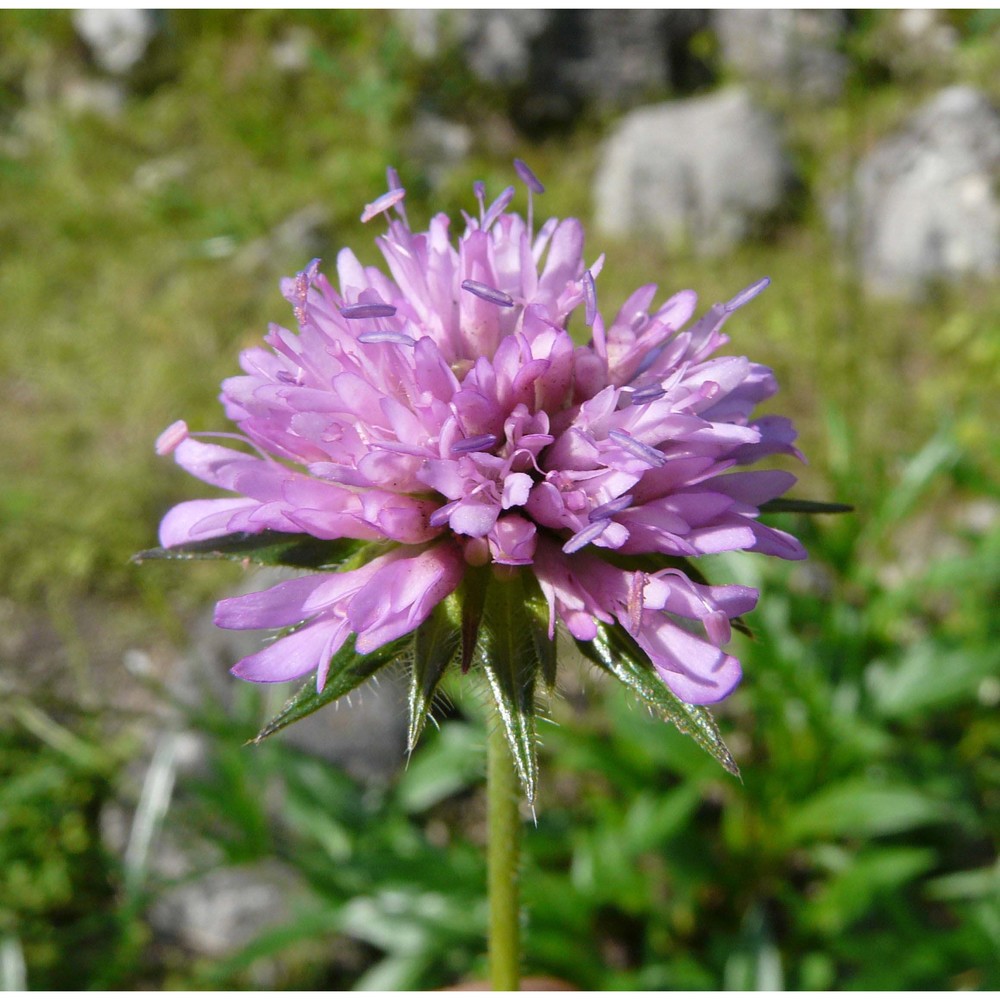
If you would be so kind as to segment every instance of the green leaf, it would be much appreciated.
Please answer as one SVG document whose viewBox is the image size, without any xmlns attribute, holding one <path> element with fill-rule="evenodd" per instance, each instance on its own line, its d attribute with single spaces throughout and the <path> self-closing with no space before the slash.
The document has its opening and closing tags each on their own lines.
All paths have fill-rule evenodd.
<svg viewBox="0 0 1000 1000">
<path fill-rule="evenodd" d="M 422 813 L 444 800 L 481 782 L 483 771 L 483 732 L 479 727 L 450 720 L 415 753 L 397 782 L 396 796 L 403 809 L 409 813 Z"/>
<path fill-rule="evenodd" d="M 803 915 L 807 923 L 827 934 L 838 934 L 884 900 L 935 866 L 936 854 L 932 849 L 904 846 L 875 847 L 850 855 L 843 868 L 832 875 L 806 902 Z"/>
<path fill-rule="evenodd" d="M 524 594 L 524 600 L 532 643 L 537 660 L 540 665 L 544 681 L 549 688 L 553 688 L 556 682 L 557 668 L 557 651 L 555 634 L 549 638 L 549 608 L 536 578 L 532 573 L 522 573 L 521 578 Z"/>
<path fill-rule="evenodd" d="M 353 634 L 332 658 L 325 686 L 322 691 L 316 691 L 315 675 L 292 697 L 284 707 L 250 742 L 255 745 L 277 732 L 315 712 L 327 704 L 350 692 L 372 676 L 381 668 L 400 657 L 412 641 L 412 636 L 406 636 L 387 644 L 368 654 L 359 654 L 354 650 Z"/>
<path fill-rule="evenodd" d="M 159 547 L 136 553 L 132 561 L 138 563 L 146 559 L 175 560 L 226 559 L 249 562 L 260 565 L 284 565 L 307 569 L 333 568 L 340 565 L 365 543 L 352 539 L 320 540 L 309 534 L 294 534 L 267 530 L 259 533 L 242 532 L 168 548 Z"/>
<path fill-rule="evenodd" d="M 833 837 L 870 837 L 898 833 L 929 824 L 947 822 L 953 818 L 954 811 L 946 802 L 904 785 L 880 785 L 859 777 L 829 786 L 799 806 L 783 823 L 783 833 L 790 843 Z"/>
<path fill-rule="evenodd" d="M 647 703 L 649 707 L 684 734 L 688 735 L 730 773 L 739 778 L 739 770 L 723 740 L 711 714 L 703 707 L 685 703 L 670 691 L 647 657 L 621 626 L 602 625 L 598 626 L 598 636 L 591 642 L 577 642 L 581 652 L 599 666 L 613 675 Z"/>
<path fill-rule="evenodd" d="M 424 727 L 437 688 L 445 672 L 457 655 L 461 639 L 461 599 L 456 592 L 436 606 L 430 616 L 415 632 L 413 668 L 409 698 L 408 752 L 412 752 Z"/>
<path fill-rule="evenodd" d="M 459 588 L 459 597 L 461 604 L 461 667 L 463 675 L 469 670 L 477 648 L 479 632 L 485 605 L 485 601 L 492 574 L 489 566 L 468 569 Z"/>
<path fill-rule="evenodd" d="M 793 513 L 816 514 L 829 513 L 829 514 L 854 512 L 853 506 L 841 503 L 815 501 L 791 498 L 778 498 L 762 503 L 758 509 L 763 513 Z"/>
<path fill-rule="evenodd" d="M 510 579 L 494 578 L 491 582 L 476 653 L 485 670 L 502 722 L 518 775 L 528 801 L 533 802 L 537 781 L 537 764 L 534 691 L 540 667 L 524 597 L 524 587 L 520 580 L 521 572 L 517 570 Z"/>
<path fill-rule="evenodd" d="M 923 713 L 940 712 L 964 700 L 974 700 L 979 684 L 1000 672 L 1000 649 L 977 649 L 969 644 L 958 650 L 943 650 L 937 642 L 925 641 L 907 648 L 900 662 L 891 666 L 878 660 L 868 666 L 865 679 L 878 713 L 887 719 L 904 719 L 918 717 Z"/>
</svg>

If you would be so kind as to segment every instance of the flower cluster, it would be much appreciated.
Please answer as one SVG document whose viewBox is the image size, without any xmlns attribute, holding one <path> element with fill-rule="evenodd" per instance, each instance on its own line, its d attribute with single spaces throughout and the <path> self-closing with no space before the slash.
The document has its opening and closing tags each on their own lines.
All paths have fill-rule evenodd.
<svg viewBox="0 0 1000 1000">
<path fill-rule="evenodd" d="M 655 306 L 656 285 L 639 287 L 608 323 L 597 306 L 596 283 L 604 259 L 583 263 L 584 228 L 577 219 L 549 220 L 533 232 L 531 198 L 543 188 L 520 161 L 517 170 L 529 189 L 527 219 L 509 211 L 513 186 L 487 205 L 482 184 L 475 185 L 478 208 L 455 241 L 446 215 L 436 215 L 425 232 L 409 228 L 399 178 L 390 170 L 389 192 L 367 207 L 362 219 L 386 218 L 388 230 L 376 240 L 388 270 L 363 266 L 348 248 L 338 253 L 334 284 L 315 261 L 281 287 L 294 311 L 298 332 L 272 325 L 264 347 L 250 348 L 240 357 L 244 375 L 224 381 L 221 398 L 248 451 L 192 437 L 180 421 L 164 432 L 157 446 L 191 474 L 236 496 L 182 503 L 167 514 L 159 532 L 164 548 L 184 547 L 222 536 L 276 532 L 367 543 L 365 560 L 291 579 L 264 592 L 221 601 L 215 621 L 227 629 L 294 629 L 234 666 L 234 674 L 251 681 L 284 681 L 314 672 L 322 689 L 328 663 L 346 642 L 363 655 L 415 630 L 475 571 L 502 581 L 524 573 L 544 597 L 549 641 L 560 624 L 582 645 L 610 627 L 642 650 L 670 691 L 687 704 L 706 705 L 726 697 L 740 680 L 740 663 L 725 651 L 731 620 L 753 609 L 758 593 L 747 586 L 711 586 L 690 569 L 690 558 L 730 550 L 749 550 L 795 560 L 805 555 L 796 539 L 759 521 L 760 505 L 784 494 L 795 479 L 788 472 L 745 468 L 775 453 L 797 454 L 790 421 L 753 412 L 777 390 L 771 371 L 740 356 L 722 356 L 724 321 L 769 284 L 763 279 L 692 323 L 697 296 L 684 290 Z M 589 343 L 579 346 L 567 330 L 575 311 L 590 330 Z"/>
</svg>

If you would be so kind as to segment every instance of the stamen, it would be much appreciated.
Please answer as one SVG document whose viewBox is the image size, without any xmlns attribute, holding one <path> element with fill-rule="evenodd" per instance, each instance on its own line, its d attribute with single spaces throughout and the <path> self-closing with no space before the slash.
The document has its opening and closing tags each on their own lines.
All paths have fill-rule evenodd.
<svg viewBox="0 0 1000 1000">
<path fill-rule="evenodd" d="M 600 536 L 612 523 L 609 518 L 593 523 L 575 534 L 563 545 L 562 550 L 565 554 L 572 554 L 585 546 Z"/>
<path fill-rule="evenodd" d="M 466 279 L 460 284 L 463 289 L 489 302 L 502 307 L 511 307 L 515 304 L 513 299 L 505 293 L 483 283 L 470 279 Z"/>
<path fill-rule="evenodd" d="M 396 314 L 396 307 L 386 303 L 374 302 L 372 303 L 358 303 L 344 306 L 339 309 L 341 315 L 346 319 L 358 319 L 387 318 Z"/>
<path fill-rule="evenodd" d="M 638 459 L 645 462 L 653 467 L 661 467 L 666 464 L 666 456 L 656 449 L 637 440 L 627 433 L 613 429 L 608 432 L 609 438 L 614 441 L 622 448 Z"/>
<path fill-rule="evenodd" d="M 730 313 L 749 302 L 767 288 L 770 283 L 770 277 L 763 277 L 740 292 L 726 303 L 724 304 L 723 308 L 726 313 Z"/>
<path fill-rule="evenodd" d="M 624 495 L 592 509 L 588 515 L 589 521 L 594 522 L 600 520 L 606 520 L 631 506 L 633 499 L 633 495 Z"/>
<path fill-rule="evenodd" d="M 358 342 L 366 344 L 391 343 L 403 346 L 413 347 L 416 343 L 415 339 L 404 333 L 397 331 L 370 331 L 357 336 Z"/>
<path fill-rule="evenodd" d="M 629 620 L 628 628 L 632 635 L 637 635 L 641 627 L 643 607 L 643 602 L 645 583 L 645 575 L 637 570 L 633 575 L 630 583 L 626 608 Z"/>
<path fill-rule="evenodd" d="M 295 375 L 286 370 L 279 370 L 276 374 L 276 378 L 285 385 L 302 386 L 302 379 L 303 371 L 300 367 L 298 371 Z"/>
<path fill-rule="evenodd" d="M 402 187 L 389 191 L 382 195 L 373 202 L 366 205 L 360 219 L 361 223 L 366 223 L 380 214 L 387 211 L 400 202 L 405 198 L 406 192 Z"/>
<path fill-rule="evenodd" d="M 386 169 L 387 187 L 390 192 L 403 188 L 402 182 L 398 172 L 394 167 L 390 166 Z M 404 225 L 407 225 L 407 217 L 404 203 L 400 202 L 397 207 L 397 212 Z"/>
<path fill-rule="evenodd" d="M 447 523 L 453 510 L 457 507 L 460 501 L 456 500 L 436 509 L 428 518 L 428 524 L 432 527 L 439 527 Z"/>
<path fill-rule="evenodd" d="M 299 305 L 303 305 L 307 297 L 309 287 L 315 279 L 321 262 L 319 258 L 313 258 L 306 268 L 296 274 L 294 281 L 294 292 Z"/>
<path fill-rule="evenodd" d="M 156 453 L 162 457 L 171 454 L 189 435 L 188 425 L 182 419 L 173 423 L 158 436 L 155 445 Z"/>
<path fill-rule="evenodd" d="M 596 290 L 594 281 L 590 270 L 585 270 L 582 280 L 584 293 L 585 311 L 585 322 L 587 326 L 592 326 L 596 317 Z"/>
<path fill-rule="evenodd" d="M 494 434 L 484 434 L 457 441 L 451 448 L 452 454 L 458 454 L 481 451 L 487 451 L 496 446 L 498 439 Z"/>
<path fill-rule="evenodd" d="M 533 193 L 538 194 L 544 193 L 545 188 L 525 162 L 520 159 L 515 158 L 513 162 L 514 167 L 519 176 Z"/>
<path fill-rule="evenodd" d="M 508 206 L 515 196 L 516 192 L 515 187 L 511 186 L 503 191 L 490 207 L 486 213 L 482 221 L 482 228 L 484 231 L 489 229 L 496 220 Z"/>
<path fill-rule="evenodd" d="M 479 179 L 473 183 L 473 191 L 478 203 L 480 211 L 480 223 L 485 218 L 485 183 Z"/>
<path fill-rule="evenodd" d="M 632 405 L 642 405 L 656 400 L 662 397 L 666 391 L 661 385 L 655 383 L 634 391 L 631 398 Z"/>
</svg>

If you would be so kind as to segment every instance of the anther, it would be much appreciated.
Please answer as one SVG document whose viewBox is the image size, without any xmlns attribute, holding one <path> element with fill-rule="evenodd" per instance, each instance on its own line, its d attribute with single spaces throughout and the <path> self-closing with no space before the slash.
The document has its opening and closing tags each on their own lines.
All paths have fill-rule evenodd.
<svg viewBox="0 0 1000 1000">
<path fill-rule="evenodd" d="M 565 554 L 572 554 L 585 546 L 600 536 L 612 523 L 609 518 L 592 523 L 575 534 L 563 545 L 562 550 Z"/>
<path fill-rule="evenodd" d="M 633 495 L 624 495 L 592 509 L 589 514 L 588 517 L 591 522 L 606 520 L 614 515 L 621 512 L 631 506 L 633 501 Z"/>
<path fill-rule="evenodd" d="M 511 307 L 515 304 L 513 299 L 506 293 L 480 282 L 470 279 L 465 279 L 461 284 L 462 289 L 469 292 L 486 301 L 502 307 Z"/>
<path fill-rule="evenodd" d="M 358 303 L 344 306 L 339 309 L 341 315 L 346 319 L 358 319 L 387 318 L 393 316 L 397 311 L 395 306 L 385 303 L 374 302 L 376 303 Z"/>
<path fill-rule="evenodd" d="M 666 462 L 666 456 L 656 449 L 637 440 L 627 433 L 616 430 L 609 430 L 608 437 L 630 454 L 653 467 L 662 467 Z"/>
<path fill-rule="evenodd" d="M 514 167 L 519 176 L 533 193 L 538 194 L 544 193 L 545 188 L 534 173 L 522 159 L 515 158 L 513 162 Z"/>
<path fill-rule="evenodd" d="M 370 331 L 357 336 L 358 342 L 366 344 L 391 343 L 410 347 L 415 346 L 416 342 L 414 338 L 404 333 L 397 331 Z"/>
<path fill-rule="evenodd" d="M 726 303 L 723 308 L 726 313 L 730 313 L 749 302 L 767 288 L 770 283 L 770 277 L 763 277 L 740 292 Z"/>
<path fill-rule="evenodd" d="M 389 191 L 382 195 L 373 202 L 366 205 L 360 219 L 361 223 L 366 223 L 380 214 L 387 211 L 400 202 L 405 198 L 406 192 L 402 187 Z"/>
<path fill-rule="evenodd" d="M 585 270 L 582 280 L 584 293 L 585 313 L 585 322 L 587 326 L 592 326 L 596 317 L 596 290 L 594 281 L 590 270 Z"/>
<path fill-rule="evenodd" d="M 496 446 L 498 439 L 494 434 L 483 434 L 458 441 L 452 445 L 451 450 L 452 454 L 460 454 L 481 451 L 487 451 Z"/>
</svg>

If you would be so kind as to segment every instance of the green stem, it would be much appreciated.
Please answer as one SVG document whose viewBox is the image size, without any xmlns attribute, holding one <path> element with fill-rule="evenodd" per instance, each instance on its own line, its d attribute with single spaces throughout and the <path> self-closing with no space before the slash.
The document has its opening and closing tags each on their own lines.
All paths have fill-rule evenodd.
<svg viewBox="0 0 1000 1000">
<path fill-rule="evenodd" d="M 488 940 L 490 977 L 493 991 L 517 991 L 520 985 L 519 898 L 519 864 L 521 821 L 519 811 L 520 788 L 501 719 L 498 715 L 493 718 L 488 745 L 487 795 L 488 823 L 488 889 L 490 914 Z"/>
</svg>

